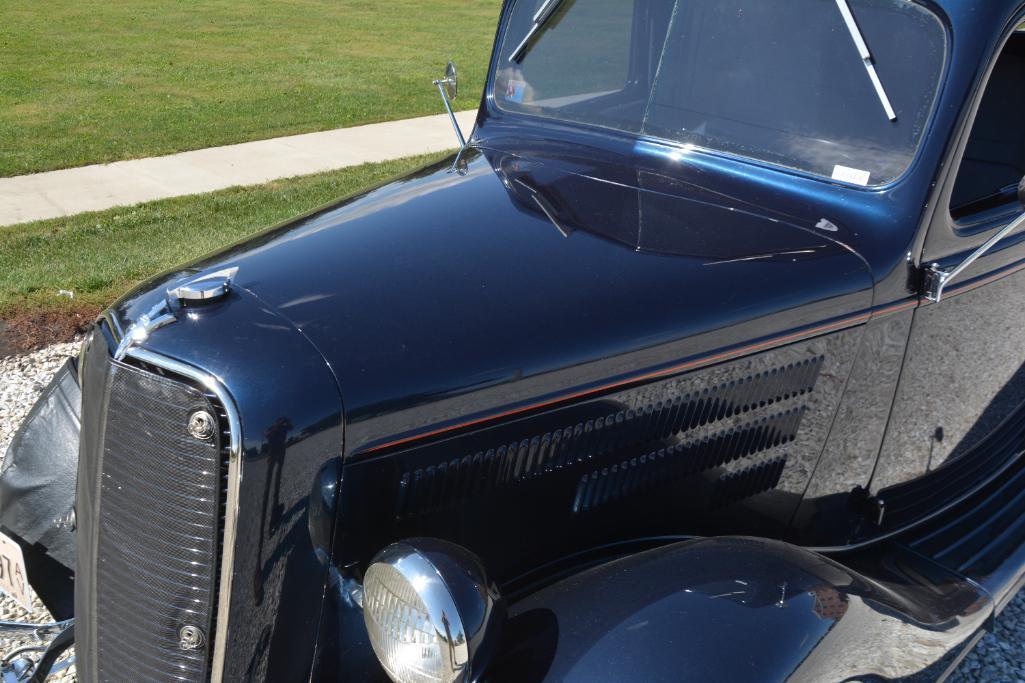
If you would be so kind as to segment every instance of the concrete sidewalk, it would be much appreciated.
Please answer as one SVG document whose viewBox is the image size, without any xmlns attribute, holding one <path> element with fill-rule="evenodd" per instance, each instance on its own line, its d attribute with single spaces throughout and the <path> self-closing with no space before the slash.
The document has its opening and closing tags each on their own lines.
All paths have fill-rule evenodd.
<svg viewBox="0 0 1025 683">
<path fill-rule="evenodd" d="M 0 179 L 0 226 L 70 215 L 177 196 L 208 192 L 233 186 L 258 184 L 277 179 L 456 148 L 458 144 L 447 115 L 433 116 L 312 133 L 179 153 L 167 156 L 117 162 Z M 476 110 L 456 114 L 467 138 L 474 122 Z"/>
</svg>

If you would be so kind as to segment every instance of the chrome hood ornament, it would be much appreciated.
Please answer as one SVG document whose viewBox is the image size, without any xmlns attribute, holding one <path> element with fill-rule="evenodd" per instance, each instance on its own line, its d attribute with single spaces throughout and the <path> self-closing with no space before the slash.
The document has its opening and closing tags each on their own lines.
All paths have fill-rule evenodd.
<svg viewBox="0 0 1025 683">
<path fill-rule="evenodd" d="M 158 303 L 145 314 L 130 324 L 114 353 L 114 359 L 119 361 L 123 360 L 129 349 L 145 342 L 153 331 L 176 321 L 176 317 L 171 311 L 167 299 Z"/>
<path fill-rule="evenodd" d="M 196 277 L 176 287 L 167 290 L 166 297 L 129 325 L 114 354 L 115 360 L 122 360 L 130 349 L 145 342 L 154 331 L 177 321 L 176 313 L 183 306 L 201 305 L 222 299 L 229 293 L 232 281 L 238 270 L 237 266 Z"/>
</svg>

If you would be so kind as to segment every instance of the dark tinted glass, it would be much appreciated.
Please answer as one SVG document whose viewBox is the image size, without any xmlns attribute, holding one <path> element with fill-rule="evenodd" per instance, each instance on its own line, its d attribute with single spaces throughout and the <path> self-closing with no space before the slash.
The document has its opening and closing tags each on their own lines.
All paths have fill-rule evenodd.
<svg viewBox="0 0 1025 683">
<path fill-rule="evenodd" d="M 1005 208 L 1018 209 L 1018 186 L 1025 173 L 1025 126 L 1022 122 L 1022 113 L 1025 109 L 1025 29 L 1011 37 L 994 68 L 986 87 L 960 167 L 951 202 L 951 212 L 957 218 L 968 218 L 990 211 Z"/>
<path fill-rule="evenodd" d="M 517 61 L 509 58 L 530 29 L 540 0 L 518 0 L 507 25 L 495 78 L 495 98 L 500 108 L 654 136 L 760 160 L 858 184 L 879 185 L 898 177 L 911 163 L 931 111 L 944 63 L 947 36 L 939 20 L 923 7 L 907 0 L 847 0 L 870 51 L 882 86 L 898 117 L 890 121 L 836 0 L 564 0 Z"/>
</svg>

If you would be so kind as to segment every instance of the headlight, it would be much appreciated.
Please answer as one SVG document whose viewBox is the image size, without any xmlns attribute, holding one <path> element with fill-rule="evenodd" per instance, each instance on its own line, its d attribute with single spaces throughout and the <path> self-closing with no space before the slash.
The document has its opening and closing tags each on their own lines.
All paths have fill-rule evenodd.
<svg viewBox="0 0 1025 683">
<path fill-rule="evenodd" d="M 453 544 L 433 539 L 413 539 L 389 546 L 375 557 L 364 576 L 363 597 L 364 616 L 371 644 L 384 669 L 395 683 L 469 683 L 477 679 L 485 666 L 504 612 L 496 590 L 489 586 L 479 560 L 467 551 Z"/>
</svg>

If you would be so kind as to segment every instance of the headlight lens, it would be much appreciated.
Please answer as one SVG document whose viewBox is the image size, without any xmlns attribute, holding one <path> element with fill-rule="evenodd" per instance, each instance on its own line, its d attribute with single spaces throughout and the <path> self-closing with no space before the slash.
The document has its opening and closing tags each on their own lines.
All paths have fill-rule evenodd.
<svg viewBox="0 0 1025 683">
<path fill-rule="evenodd" d="M 363 595 L 364 616 L 371 644 L 384 669 L 395 683 L 460 683 L 476 678 L 470 674 L 482 666 L 481 661 L 473 661 L 478 652 L 488 652 L 481 644 L 493 642 L 501 609 L 496 609 L 497 592 L 489 588 L 476 558 L 457 546 L 432 539 L 417 539 L 389 546 L 374 559 L 364 576 Z"/>
<path fill-rule="evenodd" d="M 394 567 L 377 563 L 367 574 L 364 589 L 364 607 L 370 638 L 373 648 L 393 679 L 402 683 L 447 683 L 456 679 L 465 661 L 455 661 L 455 649 L 449 649 L 443 641 L 449 635 L 440 631 L 434 626 L 427 606 L 412 583 Z M 414 578 L 422 591 L 434 579 L 423 573 Z"/>
</svg>

